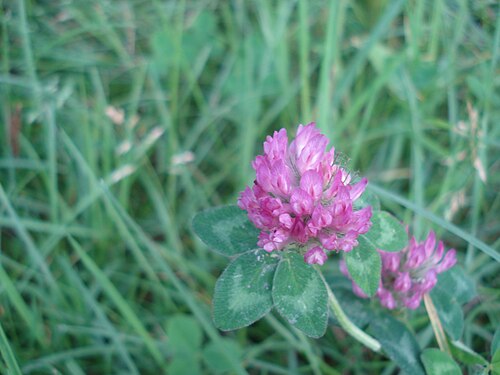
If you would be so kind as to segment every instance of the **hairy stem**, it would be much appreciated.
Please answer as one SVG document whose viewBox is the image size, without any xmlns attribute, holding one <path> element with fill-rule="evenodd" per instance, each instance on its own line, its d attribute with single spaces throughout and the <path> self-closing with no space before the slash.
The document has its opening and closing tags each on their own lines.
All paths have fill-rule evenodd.
<svg viewBox="0 0 500 375">
<path fill-rule="evenodd" d="M 378 353 L 381 349 L 381 344 L 375 339 L 366 333 L 355 325 L 350 320 L 344 312 L 330 287 L 326 281 L 321 271 L 319 269 L 318 271 L 327 290 L 328 294 L 328 302 L 331 309 L 338 321 L 341 327 L 349 334 L 364 345 L 374 351 Z"/>
</svg>

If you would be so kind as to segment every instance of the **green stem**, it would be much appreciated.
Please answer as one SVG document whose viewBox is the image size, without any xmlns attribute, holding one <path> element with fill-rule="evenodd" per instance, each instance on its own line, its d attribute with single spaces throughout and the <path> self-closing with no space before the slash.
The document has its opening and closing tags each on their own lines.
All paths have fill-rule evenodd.
<svg viewBox="0 0 500 375">
<path fill-rule="evenodd" d="M 441 351 L 445 352 L 451 355 L 451 352 L 440 320 L 435 307 L 431 298 L 429 294 L 424 294 L 424 302 L 426 309 L 428 315 L 439 347 Z"/>
<path fill-rule="evenodd" d="M 328 293 L 328 300 L 329 304 L 341 327 L 349 334 L 364 345 L 374 351 L 378 353 L 381 349 L 381 344 L 377 340 L 370 336 L 355 325 L 350 320 L 344 312 L 333 292 L 323 276 L 322 272 L 319 269 L 318 271 L 323 281 Z"/>
</svg>

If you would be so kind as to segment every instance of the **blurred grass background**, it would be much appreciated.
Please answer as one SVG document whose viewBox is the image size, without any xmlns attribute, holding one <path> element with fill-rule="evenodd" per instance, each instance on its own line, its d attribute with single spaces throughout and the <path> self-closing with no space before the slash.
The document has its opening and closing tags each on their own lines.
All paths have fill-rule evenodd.
<svg viewBox="0 0 500 375">
<path fill-rule="evenodd" d="M 147 1 L 6 0 L 0 2 L 0 87 L 2 131 L 0 137 L 0 324 L 1 374 L 18 367 L 23 373 L 44 374 L 170 373 L 175 374 L 218 373 L 391 373 L 395 369 L 385 357 L 372 355 L 335 328 L 320 340 L 309 340 L 272 315 L 250 328 L 227 334 L 216 331 L 211 321 L 210 304 L 214 283 L 227 261 L 211 253 L 193 235 L 189 223 L 195 212 L 209 206 L 235 202 L 238 192 L 253 180 L 250 162 L 260 152 L 265 135 L 285 126 L 292 134 L 298 123 L 315 122 L 349 160 L 350 168 L 369 178 L 387 208 L 411 224 L 418 237 L 432 228 L 459 253 L 460 262 L 479 285 L 480 298 L 466 308 L 465 342 L 481 353 L 488 353 L 494 327 L 500 326 L 500 288 L 498 255 L 500 227 L 500 77 L 499 73 L 500 23 L 498 3 L 486 0 L 246 1 L 239 0 Z M 418 313 L 408 316 L 423 345 L 433 340 L 426 318 Z"/>
</svg>

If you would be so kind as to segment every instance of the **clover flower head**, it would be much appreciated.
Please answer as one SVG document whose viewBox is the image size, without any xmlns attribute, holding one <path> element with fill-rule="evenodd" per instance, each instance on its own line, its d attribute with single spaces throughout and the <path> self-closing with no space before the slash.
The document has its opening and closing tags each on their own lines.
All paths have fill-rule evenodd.
<svg viewBox="0 0 500 375">
<path fill-rule="evenodd" d="M 252 187 L 247 187 L 240 195 L 238 202 L 240 208 L 247 211 L 250 221 L 261 230 L 257 245 L 269 252 L 281 250 L 290 245 L 295 245 L 305 250 L 304 260 L 310 264 L 323 264 L 327 257 L 325 251 L 351 251 L 357 244 L 357 237 L 370 229 L 371 207 L 355 209 L 354 203 L 364 191 L 367 184 L 366 177 L 353 184 L 351 174 L 337 162 L 334 147 L 327 151 L 328 138 L 320 133 L 313 122 L 305 126 L 299 125 L 295 139 L 289 144 L 286 130 L 275 131 L 272 137 L 268 136 L 264 144 L 264 154 L 256 157 L 252 164 L 257 176 Z"/>
<path fill-rule="evenodd" d="M 415 309 L 419 307 L 424 294 L 429 293 L 437 282 L 437 275 L 449 269 L 456 264 L 456 249 L 451 249 L 446 252 L 442 241 L 438 242 L 436 248 L 436 236 L 432 230 L 424 241 L 418 243 L 415 237 L 411 237 L 407 246 L 401 252 L 395 253 L 378 250 L 382 261 L 382 267 L 381 280 L 376 294 L 383 306 L 389 309 L 406 307 L 410 309 Z M 364 299 L 368 297 L 353 280 L 353 292 Z M 345 262 L 341 262 L 340 267 L 343 274 L 350 277 Z"/>
</svg>

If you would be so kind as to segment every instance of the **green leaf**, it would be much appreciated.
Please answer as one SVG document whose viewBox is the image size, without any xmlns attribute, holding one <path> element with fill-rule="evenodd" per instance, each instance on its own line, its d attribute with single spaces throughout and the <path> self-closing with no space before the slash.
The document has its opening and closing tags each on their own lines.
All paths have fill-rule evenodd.
<svg viewBox="0 0 500 375">
<path fill-rule="evenodd" d="M 199 322 L 191 316 L 182 314 L 172 316 L 168 320 L 166 330 L 168 341 L 168 347 L 171 351 L 173 357 L 167 368 L 167 374 L 180 375 L 188 373 L 193 375 L 202 374 L 198 358 L 202 343 L 203 335 Z"/>
<path fill-rule="evenodd" d="M 410 375 L 425 375 L 419 359 L 420 348 L 413 334 L 407 329 L 405 325 L 392 317 L 385 314 L 379 318 L 372 321 L 370 327 L 375 338 L 378 339 L 388 357 L 392 359 L 403 371 Z"/>
<path fill-rule="evenodd" d="M 369 296 L 373 296 L 376 292 L 379 285 L 381 273 L 381 257 L 374 247 L 364 238 L 358 238 L 359 245 L 351 251 L 344 253 L 344 257 L 349 272 L 352 278 L 361 289 Z"/>
<path fill-rule="evenodd" d="M 488 365 L 488 361 L 480 355 L 464 344 L 459 341 L 454 341 L 448 340 L 452 356 L 460 362 L 464 364 L 472 366 L 475 365 L 481 365 L 485 366 Z"/>
<path fill-rule="evenodd" d="M 494 336 L 492 340 L 491 346 L 491 350 L 490 350 L 492 357 L 500 348 L 500 328 L 497 328 L 495 332 Z"/>
<path fill-rule="evenodd" d="M 374 211 L 371 219 L 372 223 L 371 229 L 366 234 L 359 236 L 366 238 L 366 240 L 372 244 L 375 248 L 391 252 L 396 252 L 400 251 L 407 246 L 408 240 L 408 235 L 403 225 L 393 216 L 387 212 L 383 211 Z"/>
<path fill-rule="evenodd" d="M 173 316 L 168 319 L 166 330 L 169 346 L 173 353 L 178 354 L 188 354 L 197 350 L 201 347 L 203 335 L 200 325 L 196 319 L 188 315 L 179 314 Z"/>
<path fill-rule="evenodd" d="M 200 375 L 202 374 L 199 360 L 194 356 L 180 356 L 178 357 L 174 357 L 168 365 L 166 369 L 166 374 L 173 375 L 183 375 L 187 374 L 194 375 Z"/>
<path fill-rule="evenodd" d="M 213 301 L 213 316 L 215 325 L 222 330 L 232 330 L 248 326 L 261 318 L 269 312 L 273 305 L 272 294 L 272 287 L 273 277 L 279 258 L 262 250 L 256 250 L 241 255 L 231 262 L 219 278 L 216 283 Z"/>
<path fill-rule="evenodd" d="M 438 275 L 438 282 L 435 288 L 436 288 L 445 292 L 450 296 L 455 297 L 455 301 L 462 305 L 473 299 L 477 294 L 475 283 L 465 271 L 460 266 L 455 266 L 449 270 Z"/>
<path fill-rule="evenodd" d="M 443 327 L 453 340 L 459 340 L 462 334 L 464 326 L 464 317 L 461 305 L 472 299 L 476 294 L 475 284 L 461 267 L 454 267 L 443 273 L 438 275 L 438 282 L 430 294 L 443 325 Z"/>
<path fill-rule="evenodd" d="M 373 192 L 369 190 L 365 190 L 361 196 L 354 202 L 354 207 L 357 209 L 363 208 L 369 206 L 371 206 L 373 211 L 379 211 L 380 209 L 380 201 L 377 195 L 373 193 Z"/>
<path fill-rule="evenodd" d="M 326 330 L 328 315 L 328 309 L 327 302 L 328 296 L 326 288 L 320 276 L 314 267 L 306 263 L 301 255 L 296 253 L 285 253 L 277 268 L 274 279 L 272 293 L 275 306 L 278 311 L 289 323 L 302 331 L 308 336 L 316 338 L 323 336 Z"/>
<path fill-rule="evenodd" d="M 436 348 L 428 348 L 423 351 L 421 358 L 427 373 L 427 375 L 461 375 L 462 373 L 459 366 L 457 364 L 449 355 Z"/>
<path fill-rule="evenodd" d="M 227 357 L 231 357 L 235 360 L 232 362 L 241 362 L 242 350 L 239 344 L 234 340 L 226 338 L 223 338 L 221 343 L 222 345 L 212 342 L 206 346 L 203 352 L 203 358 L 210 371 L 209 373 L 215 374 L 226 373 L 232 370 L 233 368 Z"/>
<path fill-rule="evenodd" d="M 492 374 L 497 375 L 499 375 L 500 373 L 500 348 L 498 349 L 497 349 L 495 353 L 492 357 L 491 366 Z"/>
<path fill-rule="evenodd" d="M 208 209 L 197 214 L 194 218 L 192 223 L 194 231 L 205 244 L 215 251 L 223 255 L 232 256 L 240 254 L 244 252 L 258 248 L 257 242 L 259 231 L 248 219 L 247 213 L 235 205 L 223 206 Z"/>
<path fill-rule="evenodd" d="M 461 305 L 457 303 L 456 299 L 450 296 L 442 290 L 434 288 L 430 294 L 433 302 L 435 306 L 444 329 L 449 336 L 454 340 L 459 340 L 462 335 L 464 327 L 464 316 Z"/>
</svg>

